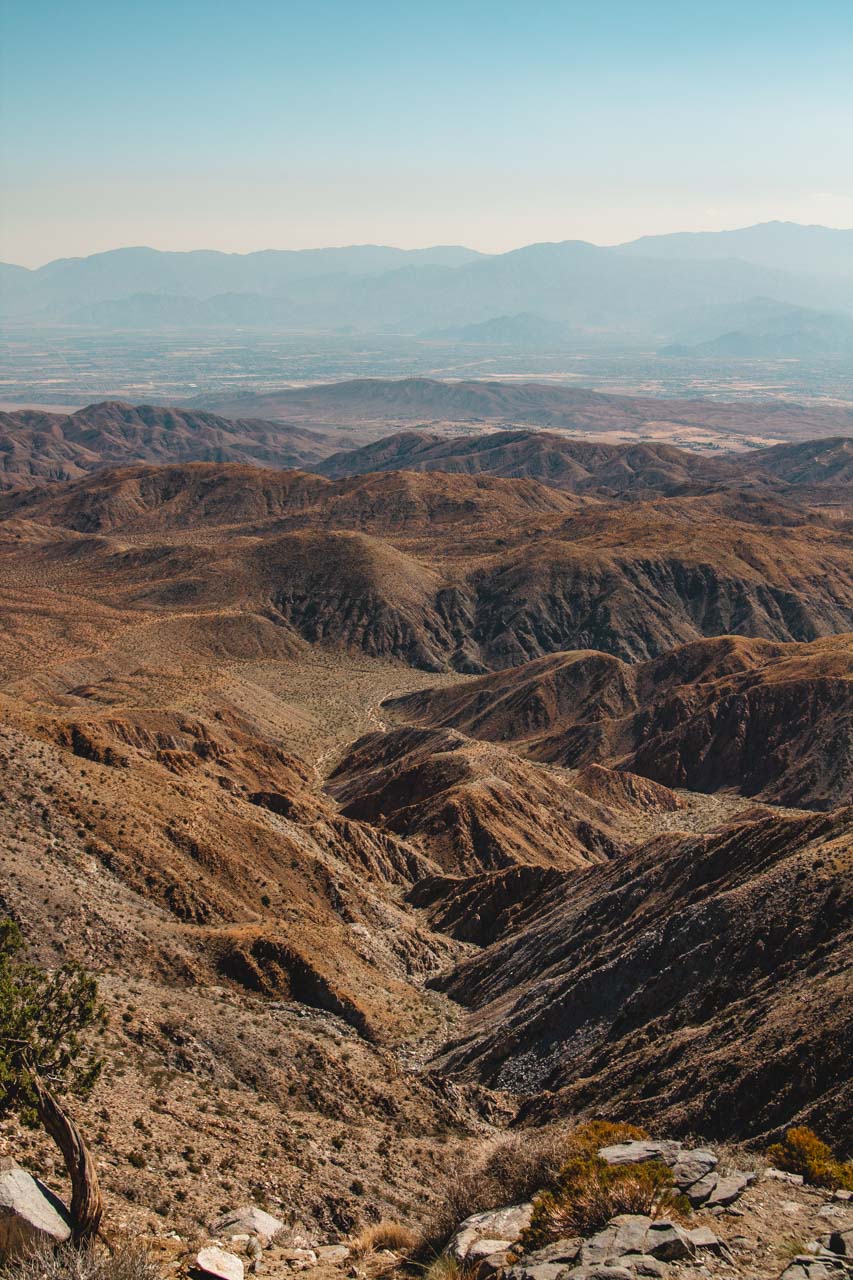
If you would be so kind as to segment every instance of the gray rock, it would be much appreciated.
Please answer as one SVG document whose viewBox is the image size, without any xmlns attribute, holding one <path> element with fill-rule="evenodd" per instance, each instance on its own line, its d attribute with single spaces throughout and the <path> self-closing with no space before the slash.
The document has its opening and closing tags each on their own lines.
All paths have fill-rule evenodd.
<svg viewBox="0 0 853 1280">
<path fill-rule="evenodd" d="M 344 1245 L 327 1245 L 316 1248 L 316 1254 L 319 1262 L 328 1265 L 337 1265 L 346 1261 L 350 1255 L 350 1250 L 348 1246 Z"/>
<path fill-rule="evenodd" d="M 483 1238 L 474 1241 L 465 1255 L 465 1261 L 472 1264 L 498 1253 L 506 1253 L 513 1242 L 509 1240 L 503 1240 Z"/>
<path fill-rule="evenodd" d="M 212 1224 L 212 1229 L 218 1235 L 236 1235 L 243 1234 L 256 1235 L 268 1242 L 274 1239 L 276 1235 L 284 1229 L 284 1222 L 253 1205 L 247 1205 L 220 1216 Z"/>
<path fill-rule="evenodd" d="M 727 1176 L 717 1178 L 715 1187 L 704 1203 L 706 1208 L 723 1207 L 733 1203 L 746 1189 L 754 1180 L 754 1174 L 737 1172 L 737 1171 Z"/>
<path fill-rule="evenodd" d="M 569 1264 L 577 1261 L 580 1249 L 583 1242 L 582 1237 L 573 1237 L 558 1240 L 526 1255 L 521 1261 L 534 1264 L 543 1263 L 556 1263 Z"/>
<path fill-rule="evenodd" d="M 660 1141 L 646 1140 L 644 1141 L 631 1141 L 613 1145 L 599 1149 L 598 1156 L 609 1164 L 628 1164 L 643 1163 L 653 1160 L 660 1160 L 673 1165 L 680 1157 L 682 1148 L 679 1142 L 664 1140 Z"/>
<path fill-rule="evenodd" d="M 687 1232 L 675 1223 L 666 1218 L 652 1222 L 646 1233 L 645 1247 L 644 1252 L 661 1261 L 673 1261 L 695 1256 L 695 1248 Z"/>
<path fill-rule="evenodd" d="M 797 1174 L 773 1168 L 767 1168 L 764 1173 L 764 1177 L 773 1180 L 784 1181 L 796 1185 L 802 1185 L 804 1180 L 802 1175 Z"/>
<path fill-rule="evenodd" d="M 505 1280 L 564 1280 L 569 1274 L 569 1268 L 565 1262 L 532 1262 L 524 1258 L 504 1272 Z"/>
<path fill-rule="evenodd" d="M 461 1223 L 446 1247 L 445 1252 L 456 1258 L 460 1262 L 465 1261 L 473 1245 L 482 1239 L 506 1243 L 515 1241 L 524 1229 L 529 1225 L 532 1214 L 532 1204 L 525 1203 L 473 1215 Z"/>
<path fill-rule="evenodd" d="M 293 1247 L 281 1251 L 279 1255 L 280 1260 L 287 1262 L 292 1270 L 304 1270 L 317 1265 L 318 1259 L 316 1252 L 310 1248 Z"/>
<path fill-rule="evenodd" d="M 686 1189 L 685 1193 L 693 1208 L 697 1208 L 706 1203 L 715 1190 L 719 1179 L 715 1172 L 710 1172 Z"/>
<path fill-rule="evenodd" d="M 839 1273 L 837 1268 L 824 1260 L 808 1255 L 797 1255 L 780 1276 L 778 1280 L 834 1280 L 838 1280 Z"/>
<path fill-rule="evenodd" d="M 853 1227 L 853 1216 L 849 1207 L 844 1204 L 831 1202 L 822 1206 L 819 1210 L 817 1216 L 822 1219 L 832 1222 L 843 1223 L 845 1226 L 838 1228 L 843 1231 L 848 1225 Z"/>
<path fill-rule="evenodd" d="M 620 1264 L 592 1264 L 588 1266 L 584 1265 L 565 1273 L 565 1280 L 635 1280 L 635 1273 Z"/>
<path fill-rule="evenodd" d="M 3 1158 L 0 1162 L 0 1256 L 15 1257 L 35 1244 L 50 1242 L 61 1243 L 67 1241 L 71 1236 L 70 1220 L 65 1206 L 50 1190 L 10 1158 Z"/>
<path fill-rule="evenodd" d="M 505 1251 L 498 1251 L 482 1258 L 474 1270 L 474 1280 L 490 1280 L 490 1277 L 495 1276 L 504 1271 L 509 1264 L 510 1254 Z M 466 1265 L 471 1266 L 470 1254 Z"/>
<path fill-rule="evenodd" d="M 703 1150 L 696 1150 L 687 1152 L 682 1152 L 679 1158 L 672 1167 L 674 1180 L 677 1186 L 683 1191 L 714 1171 L 718 1163 L 717 1158 L 713 1153 Z"/>
<path fill-rule="evenodd" d="M 687 1229 L 686 1233 L 697 1253 L 712 1253 L 729 1261 L 733 1261 L 733 1256 L 725 1243 L 719 1239 L 711 1229 L 706 1226 L 701 1226 L 691 1229 Z"/>
<path fill-rule="evenodd" d="M 666 1275 L 666 1265 L 649 1255 L 632 1255 L 629 1259 L 625 1259 L 626 1264 L 635 1276 L 644 1280 L 658 1280 Z"/>
<path fill-rule="evenodd" d="M 582 1244 L 578 1261 L 585 1266 L 623 1257 L 629 1254 L 649 1254 L 653 1252 L 645 1246 L 650 1228 L 653 1224 L 652 1219 L 643 1215 L 619 1215 L 611 1220 L 605 1228 L 591 1237 Z"/>
<path fill-rule="evenodd" d="M 201 1249 L 196 1255 L 193 1269 L 204 1276 L 213 1277 L 217 1280 L 244 1280 L 244 1265 L 241 1259 L 234 1254 L 215 1246 L 211 1246 Z"/>
</svg>

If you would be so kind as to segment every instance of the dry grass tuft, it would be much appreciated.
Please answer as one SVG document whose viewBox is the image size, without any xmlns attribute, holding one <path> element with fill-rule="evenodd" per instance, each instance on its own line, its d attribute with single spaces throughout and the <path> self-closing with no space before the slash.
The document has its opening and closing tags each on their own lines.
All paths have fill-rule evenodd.
<svg viewBox="0 0 853 1280">
<path fill-rule="evenodd" d="M 407 1227 L 394 1221 L 383 1220 L 363 1229 L 351 1245 L 353 1255 L 360 1257 L 383 1250 L 403 1255 L 410 1253 L 416 1247 L 418 1236 Z"/>
<path fill-rule="evenodd" d="M 458 1261 L 450 1255 L 442 1254 L 435 1258 L 426 1268 L 424 1274 L 424 1280 L 463 1280 L 463 1269 Z"/>
</svg>

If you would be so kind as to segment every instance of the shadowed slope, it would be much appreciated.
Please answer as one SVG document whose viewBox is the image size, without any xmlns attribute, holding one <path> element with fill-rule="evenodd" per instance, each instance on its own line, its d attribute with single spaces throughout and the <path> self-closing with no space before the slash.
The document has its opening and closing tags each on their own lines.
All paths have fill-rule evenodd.
<svg viewBox="0 0 853 1280">
<path fill-rule="evenodd" d="M 722 1137 L 764 1134 L 796 1119 L 834 1133 L 842 1148 L 852 1139 L 848 1064 L 853 1042 L 849 1000 L 845 999 L 853 953 L 853 830 L 850 809 L 825 817 L 767 817 L 700 838 L 661 837 L 631 856 L 554 883 L 520 915 L 511 934 L 465 963 L 439 985 L 474 1010 L 464 1034 L 443 1056 L 441 1065 L 463 1076 L 542 1096 L 530 1102 L 529 1117 L 589 1108 L 636 1121 L 646 1119 L 662 1130 Z"/>
<path fill-rule="evenodd" d="M 641 774 L 664 784 L 709 792 L 726 786 L 779 803 L 826 808 L 853 801 L 853 636 L 843 635 L 803 646 L 727 637 L 686 645 L 647 663 L 631 666 L 603 652 L 572 652 L 556 655 L 449 690 L 409 695 L 387 704 L 396 716 L 432 725 L 455 728 L 488 741 L 512 742 L 534 758 L 572 766 L 595 762 Z"/>
</svg>

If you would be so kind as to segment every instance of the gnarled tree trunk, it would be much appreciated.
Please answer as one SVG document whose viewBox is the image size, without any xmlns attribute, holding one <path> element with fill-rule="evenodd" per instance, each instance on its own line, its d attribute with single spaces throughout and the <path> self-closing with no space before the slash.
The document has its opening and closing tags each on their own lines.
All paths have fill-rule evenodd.
<svg viewBox="0 0 853 1280">
<path fill-rule="evenodd" d="M 77 1126 L 52 1094 L 40 1081 L 36 1081 L 37 1105 L 39 1117 L 45 1129 L 61 1151 L 72 1184 L 71 1214 L 73 1240 L 83 1242 L 97 1236 L 103 1211 L 103 1205 L 96 1168 L 86 1144 Z"/>
</svg>

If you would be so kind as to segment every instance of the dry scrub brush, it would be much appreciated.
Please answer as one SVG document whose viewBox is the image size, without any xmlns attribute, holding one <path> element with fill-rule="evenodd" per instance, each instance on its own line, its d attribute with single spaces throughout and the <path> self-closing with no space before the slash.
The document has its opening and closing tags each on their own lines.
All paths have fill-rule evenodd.
<svg viewBox="0 0 853 1280">
<path fill-rule="evenodd" d="M 162 1280 L 162 1272 L 142 1247 L 134 1244 L 122 1246 L 112 1254 L 95 1245 L 78 1248 L 68 1245 L 56 1247 L 48 1245 L 32 1246 L 25 1255 L 0 1265 L 0 1276 L 5 1280 L 55 1280 Z"/>
<path fill-rule="evenodd" d="M 805 1127 L 795 1127 L 788 1130 L 781 1142 L 772 1145 L 768 1148 L 767 1156 L 771 1163 L 781 1170 L 801 1175 L 806 1183 L 834 1190 L 839 1189 L 853 1190 L 853 1162 L 837 1160 L 831 1150 L 813 1131 Z"/>
<path fill-rule="evenodd" d="M 568 1125 L 553 1125 L 543 1129 L 518 1131 L 499 1140 L 481 1161 L 469 1167 L 461 1167 L 449 1178 L 441 1201 L 420 1236 L 414 1255 L 416 1260 L 424 1263 L 437 1258 L 460 1222 L 472 1214 L 531 1200 L 539 1191 L 555 1189 L 562 1168 L 573 1153 L 596 1149 L 609 1144 L 648 1136 L 643 1130 L 631 1125 L 594 1121 L 573 1129 Z"/>
</svg>

